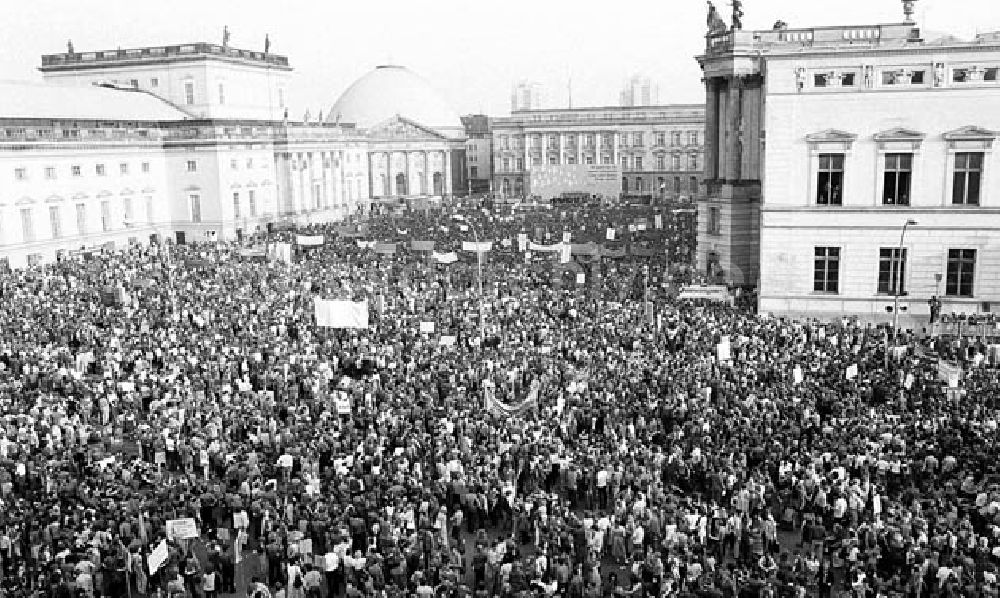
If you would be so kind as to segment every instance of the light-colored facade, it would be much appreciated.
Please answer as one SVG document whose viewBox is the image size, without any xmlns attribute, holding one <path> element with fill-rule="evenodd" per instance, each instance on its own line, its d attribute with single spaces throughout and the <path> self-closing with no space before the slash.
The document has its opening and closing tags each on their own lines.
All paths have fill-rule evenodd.
<svg viewBox="0 0 1000 598">
<path fill-rule="evenodd" d="M 703 268 L 714 244 L 743 252 L 727 256 L 747 273 L 759 267 L 759 308 L 767 313 L 827 317 L 856 315 L 870 321 L 891 320 L 898 300 L 900 321 L 927 320 L 929 298 L 939 296 L 943 312 L 989 312 L 1000 298 L 1000 194 L 993 178 L 1000 170 L 1000 158 L 994 149 L 1000 125 L 1000 43 L 985 37 L 971 42 L 923 40 L 913 23 L 747 32 L 731 31 L 709 36 L 707 54 L 702 58 L 708 91 L 709 162 L 715 162 L 708 199 L 700 206 L 699 261 Z M 756 220 L 760 253 L 746 239 Z M 743 102 L 726 95 L 736 89 Z M 741 147 L 723 142 L 736 137 Z M 730 188 L 729 198 L 717 191 Z"/>
<path fill-rule="evenodd" d="M 493 191 L 501 196 L 514 197 L 531 195 L 529 172 L 533 166 L 563 164 L 619 165 L 622 173 L 621 193 L 627 195 L 649 196 L 659 199 L 693 198 L 699 193 L 704 165 L 703 140 L 705 109 L 703 105 L 665 105 L 636 107 L 606 107 L 518 111 L 507 117 L 493 119 Z"/>
<path fill-rule="evenodd" d="M 264 88 L 272 76 L 289 72 L 285 57 L 195 44 L 102 53 L 43 56 L 43 73 L 63 84 L 0 83 L 0 256 L 16 267 L 54 259 L 59 253 L 110 244 L 159 242 L 167 238 L 179 243 L 215 241 L 252 233 L 278 221 L 309 223 L 337 221 L 368 207 L 373 197 L 397 203 L 418 197 L 434 200 L 450 193 L 464 179 L 461 167 L 465 141 L 461 123 L 449 112 L 415 75 L 397 66 L 389 78 L 365 76 L 340 98 L 337 121 L 304 123 L 269 118 L 273 106 Z M 178 77 L 187 61 L 195 76 L 211 82 L 235 60 L 261 88 L 259 93 L 233 96 L 243 101 L 199 104 L 175 101 L 172 79 L 162 74 L 165 59 Z M 120 77 L 126 61 L 129 77 L 147 82 L 161 77 L 156 85 L 110 88 L 110 81 Z M 374 112 L 363 99 L 375 94 L 383 100 Z M 108 65 L 108 76 L 101 75 L 101 65 Z M 363 127 L 343 116 L 365 121 Z M 435 121 L 423 124 L 412 117 Z"/>
</svg>

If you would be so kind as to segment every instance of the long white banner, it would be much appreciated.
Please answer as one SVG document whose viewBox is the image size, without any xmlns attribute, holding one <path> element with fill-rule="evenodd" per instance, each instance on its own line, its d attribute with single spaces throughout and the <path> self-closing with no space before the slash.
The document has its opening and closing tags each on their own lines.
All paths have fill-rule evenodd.
<svg viewBox="0 0 1000 598">
<path fill-rule="evenodd" d="M 315 298 L 315 316 L 317 325 L 334 328 L 344 328 L 367 329 L 369 316 L 367 300 L 358 302 L 339 300 L 328 300 Z"/>
</svg>

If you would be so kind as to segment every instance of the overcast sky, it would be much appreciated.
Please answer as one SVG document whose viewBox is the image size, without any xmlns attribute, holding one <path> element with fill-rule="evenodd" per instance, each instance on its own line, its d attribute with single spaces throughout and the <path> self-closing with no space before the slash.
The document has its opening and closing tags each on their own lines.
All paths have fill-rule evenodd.
<svg viewBox="0 0 1000 598">
<path fill-rule="evenodd" d="M 327 109 L 350 83 L 380 63 L 406 65 L 432 82 L 460 113 L 508 114 L 512 82 L 531 79 L 544 85 L 547 107 L 566 107 L 570 76 L 575 106 L 616 104 L 625 78 L 641 73 L 660 85 L 660 102 L 701 102 L 704 98 L 695 56 L 703 47 L 706 16 L 705 0 L 576 1 L 564 0 L 307 0 L 2 0 L 4 7 L 0 27 L 0 79 L 39 80 L 40 54 L 64 52 L 68 38 L 73 40 L 76 52 L 204 41 L 220 43 L 223 25 L 230 26 L 232 46 L 261 51 L 265 34 L 270 34 L 273 52 L 287 55 L 295 71 L 290 101 L 295 111 Z M 863 24 L 902 21 L 901 0 L 744 0 L 744 29 L 769 28 L 779 18 L 795 26 Z M 971 37 L 978 31 L 1000 30 L 1000 10 L 994 0 L 918 0 L 917 17 L 924 29 Z M 728 22 L 730 0 L 715 0 Z"/>
</svg>

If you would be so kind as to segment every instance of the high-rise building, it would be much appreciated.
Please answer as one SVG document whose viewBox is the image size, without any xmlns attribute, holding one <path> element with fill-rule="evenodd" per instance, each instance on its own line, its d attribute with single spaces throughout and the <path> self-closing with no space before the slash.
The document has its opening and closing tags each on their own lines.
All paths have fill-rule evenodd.
<svg viewBox="0 0 1000 598">
<path fill-rule="evenodd" d="M 650 78 L 636 75 L 626 81 L 619 96 L 619 103 L 621 107 L 644 106 L 651 106 L 659 104 L 659 91 L 658 87 Z"/>
<path fill-rule="evenodd" d="M 543 106 L 543 92 L 542 87 L 539 83 L 527 81 L 523 81 L 513 85 L 511 96 L 511 111 L 541 109 Z"/>
<path fill-rule="evenodd" d="M 788 27 L 780 21 L 773 30 L 745 31 L 720 24 L 707 37 L 706 52 L 700 57 L 706 88 L 706 193 L 699 205 L 698 261 L 700 269 L 738 284 L 759 285 L 759 309 L 767 313 L 828 317 L 857 315 L 868 320 L 926 317 L 932 295 L 940 298 L 943 313 L 991 311 L 1000 297 L 1000 244 L 994 231 L 1000 229 L 1000 193 L 991 176 L 1000 171 L 1000 155 L 995 150 L 1000 123 L 1000 39 L 986 34 L 974 40 L 924 39 L 911 18 L 913 0 L 903 0 L 907 19 L 900 23 L 830 27 Z"/>
</svg>

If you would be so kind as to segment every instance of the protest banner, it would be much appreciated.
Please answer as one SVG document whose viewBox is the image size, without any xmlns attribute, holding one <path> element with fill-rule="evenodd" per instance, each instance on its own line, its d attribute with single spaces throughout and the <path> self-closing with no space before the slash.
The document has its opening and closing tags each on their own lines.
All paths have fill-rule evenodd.
<svg viewBox="0 0 1000 598">
<path fill-rule="evenodd" d="M 296 235 L 296 244 L 305 247 L 323 246 L 325 239 L 323 235 Z"/>
<path fill-rule="evenodd" d="M 162 540 L 150 554 L 147 560 L 150 575 L 154 575 L 167 560 L 169 556 L 169 552 L 166 540 Z"/>
<path fill-rule="evenodd" d="M 167 538 L 171 540 L 176 540 L 196 538 L 200 537 L 196 522 L 194 518 L 180 518 L 166 521 L 166 530 Z"/>
<path fill-rule="evenodd" d="M 314 306 L 316 323 L 319 326 L 334 328 L 346 328 L 367 329 L 369 324 L 368 300 L 358 302 L 341 300 L 327 300 L 316 297 Z"/>
</svg>

